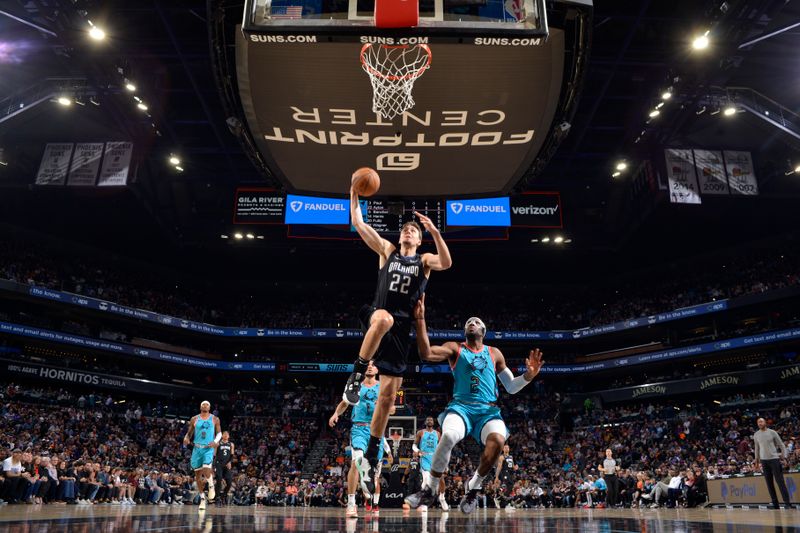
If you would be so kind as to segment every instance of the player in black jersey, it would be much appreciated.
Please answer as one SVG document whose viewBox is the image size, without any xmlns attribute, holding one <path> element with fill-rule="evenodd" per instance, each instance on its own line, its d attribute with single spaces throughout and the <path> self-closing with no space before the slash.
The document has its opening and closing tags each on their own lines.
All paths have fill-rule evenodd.
<svg viewBox="0 0 800 533">
<path fill-rule="evenodd" d="M 506 444 L 503 448 L 503 453 L 498 459 L 495 475 L 495 479 L 499 481 L 501 485 L 505 486 L 510 490 L 514 483 L 514 460 L 510 453 L 510 447 Z"/>
<path fill-rule="evenodd" d="M 422 474 L 420 466 L 419 453 L 415 451 L 407 466 L 403 476 L 403 483 L 406 495 L 414 494 L 420 490 L 422 486 Z M 410 507 L 404 501 L 403 505 L 403 509 L 409 509 Z"/>
<path fill-rule="evenodd" d="M 374 490 L 374 470 L 381 441 L 386 429 L 390 409 L 393 405 L 406 368 L 414 306 L 424 292 L 431 271 L 448 269 L 452 264 L 450 253 L 439 231 L 428 217 L 416 212 L 414 214 L 433 239 L 437 253 L 418 254 L 417 250 L 422 242 L 422 229 L 416 221 L 409 221 L 402 226 L 398 246 L 384 239 L 371 227 L 364 222 L 357 194 L 351 187 L 351 222 L 363 240 L 379 257 L 379 276 L 373 303 L 360 309 L 359 317 L 365 334 L 353 372 L 347 382 L 342 399 L 351 406 L 358 403 L 360 389 L 369 361 L 373 360 L 381 375 L 381 387 L 370 427 L 370 439 L 363 459 L 359 460 L 358 467 L 362 490 L 371 495 Z"/>
<path fill-rule="evenodd" d="M 232 472 L 232 460 L 235 449 L 234 444 L 229 440 L 230 436 L 228 431 L 222 432 L 222 438 L 217 448 L 215 458 L 215 474 L 218 485 L 217 492 L 220 496 L 218 503 L 224 505 L 227 501 L 227 495 L 232 484 L 233 475 Z M 226 482 L 223 490 L 223 480 Z"/>
</svg>

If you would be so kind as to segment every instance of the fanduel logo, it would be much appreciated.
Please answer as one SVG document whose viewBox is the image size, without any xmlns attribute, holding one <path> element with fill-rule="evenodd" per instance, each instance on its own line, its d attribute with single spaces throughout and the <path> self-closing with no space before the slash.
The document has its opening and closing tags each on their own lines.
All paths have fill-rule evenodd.
<svg viewBox="0 0 800 533">
<path fill-rule="evenodd" d="M 452 203 L 451 205 L 451 209 L 454 213 L 455 214 L 460 214 L 463 208 L 463 204 L 459 203 Z"/>
<path fill-rule="evenodd" d="M 471 205 L 467 204 L 469 205 L 464 206 L 464 211 L 474 213 L 505 213 L 507 212 L 504 206 L 500 205 Z"/>
<path fill-rule="evenodd" d="M 293 201 L 290 205 L 294 212 L 299 212 L 301 209 L 307 211 L 345 211 L 347 210 L 343 204 L 317 203 L 307 203 L 300 201 Z"/>
</svg>

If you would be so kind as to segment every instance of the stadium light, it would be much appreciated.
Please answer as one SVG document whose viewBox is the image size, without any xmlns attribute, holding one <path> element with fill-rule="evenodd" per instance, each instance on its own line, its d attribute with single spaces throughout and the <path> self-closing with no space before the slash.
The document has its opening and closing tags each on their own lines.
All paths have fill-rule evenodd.
<svg viewBox="0 0 800 533">
<path fill-rule="evenodd" d="M 797 164 L 794 168 L 794 172 L 797 174 L 800 174 L 800 164 Z"/>
<path fill-rule="evenodd" d="M 236 240 L 240 240 L 244 238 L 244 236 L 240 233 L 236 233 L 235 232 L 234 237 Z"/>
<path fill-rule="evenodd" d="M 620 171 L 616 171 L 612 174 L 612 178 L 616 178 L 620 176 L 621 174 L 621 172 Z"/>
<path fill-rule="evenodd" d="M 142 102 L 137 103 L 137 107 L 141 110 L 146 111 L 148 110 L 148 106 Z"/>
<path fill-rule="evenodd" d="M 707 49 L 710 43 L 710 40 L 708 36 L 711 31 L 707 31 L 702 35 L 698 36 L 694 39 L 692 43 L 692 47 L 696 50 L 702 50 Z"/>
<path fill-rule="evenodd" d="M 70 106 L 72 102 L 68 97 L 62 96 L 57 99 L 58 103 L 63 106 Z"/>
<path fill-rule="evenodd" d="M 565 239 L 564 242 L 566 244 L 571 243 L 572 241 L 572 239 Z"/>
<path fill-rule="evenodd" d="M 179 165 L 181 163 L 180 159 L 176 156 L 172 154 L 171 154 L 169 158 L 169 163 L 175 166 Z"/>
<path fill-rule="evenodd" d="M 229 239 L 229 236 L 225 234 L 221 234 L 220 237 L 220 238 L 225 239 Z"/>
<path fill-rule="evenodd" d="M 93 40 L 100 41 L 104 40 L 106 36 L 105 32 L 100 28 L 96 26 L 92 25 L 91 29 L 89 31 L 89 35 Z"/>
<path fill-rule="evenodd" d="M 616 170 L 621 171 L 622 171 L 626 170 L 628 166 L 627 162 L 623 161 L 619 161 L 615 166 Z"/>
<path fill-rule="evenodd" d="M 669 89 L 664 92 L 663 92 L 661 96 L 662 100 L 669 100 L 672 96 L 672 94 L 671 89 Z"/>
<path fill-rule="evenodd" d="M 664 102 L 660 102 L 660 103 L 656 105 L 655 109 L 659 110 L 660 109 L 666 104 Z"/>
<path fill-rule="evenodd" d="M 554 243 L 559 244 L 563 243 L 564 239 L 562 236 L 556 236 L 554 239 Z"/>
<path fill-rule="evenodd" d="M 177 171 L 182 172 L 184 171 L 184 168 L 178 165 L 176 165 L 175 168 Z"/>
<path fill-rule="evenodd" d="M 654 118 L 660 115 L 660 111 L 658 109 L 654 109 L 649 113 L 649 117 L 652 118 Z"/>
<path fill-rule="evenodd" d="M 247 233 L 246 235 L 247 239 L 249 239 L 251 240 L 255 238 L 254 234 L 250 233 Z"/>
<path fill-rule="evenodd" d="M 548 236 L 544 237 L 541 240 L 542 243 L 548 243 L 550 241 L 550 237 L 546 237 Z"/>
<path fill-rule="evenodd" d="M 126 80 L 125 88 L 130 92 L 135 92 L 136 90 L 136 86 L 132 83 Z"/>
<path fill-rule="evenodd" d="M 731 116 L 735 115 L 737 111 L 736 107 L 732 105 L 729 105 L 724 109 L 723 114 L 726 116 Z"/>
</svg>

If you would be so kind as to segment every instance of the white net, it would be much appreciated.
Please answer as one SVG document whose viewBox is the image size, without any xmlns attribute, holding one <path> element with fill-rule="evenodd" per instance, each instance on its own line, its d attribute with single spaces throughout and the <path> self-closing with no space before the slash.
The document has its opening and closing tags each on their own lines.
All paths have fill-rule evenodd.
<svg viewBox="0 0 800 533">
<path fill-rule="evenodd" d="M 412 46 L 395 46 L 366 44 L 362 47 L 361 54 L 362 69 L 369 75 L 373 91 L 373 112 L 380 113 L 385 119 L 391 119 L 414 106 L 412 94 L 414 83 L 430 66 L 432 55 L 429 47 L 423 44 Z"/>
</svg>

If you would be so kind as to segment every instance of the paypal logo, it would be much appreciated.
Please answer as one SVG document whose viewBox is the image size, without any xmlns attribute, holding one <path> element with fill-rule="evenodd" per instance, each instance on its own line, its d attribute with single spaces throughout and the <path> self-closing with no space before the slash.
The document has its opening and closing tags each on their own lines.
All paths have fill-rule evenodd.
<svg viewBox="0 0 800 533">
<path fill-rule="evenodd" d="M 347 225 L 349 221 L 349 200 L 343 199 L 287 195 L 287 204 L 290 208 L 286 210 L 285 224 L 311 224 L 334 225 Z"/>
</svg>

